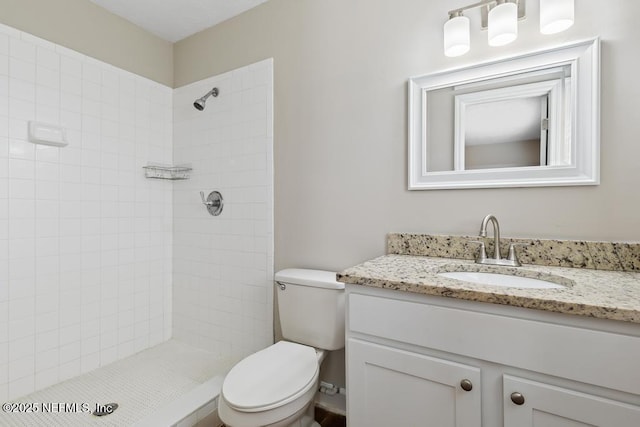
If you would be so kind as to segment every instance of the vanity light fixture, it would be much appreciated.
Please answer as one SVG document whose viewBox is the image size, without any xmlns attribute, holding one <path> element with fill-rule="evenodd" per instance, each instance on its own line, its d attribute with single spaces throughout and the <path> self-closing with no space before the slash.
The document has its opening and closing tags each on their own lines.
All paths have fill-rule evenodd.
<svg viewBox="0 0 640 427">
<path fill-rule="evenodd" d="M 446 56 L 451 57 L 461 56 L 470 50 L 470 19 L 463 15 L 464 11 L 477 8 L 482 8 L 482 29 L 488 29 L 488 45 L 493 46 L 503 46 L 512 42 L 517 38 L 518 32 L 517 20 L 525 18 L 525 0 L 484 0 L 473 4 L 449 11 L 449 19 L 444 25 L 444 52 Z M 574 19 L 574 0 L 540 0 L 540 30 L 542 34 L 552 34 L 563 31 L 573 25 Z"/>
<path fill-rule="evenodd" d="M 491 46 L 503 46 L 512 42 L 517 38 L 518 30 L 518 13 L 516 4 L 502 0 L 498 0 L 497 5 L 489 10 L 488 15 L 488 44 Z"/>
<path fill-rule="evenodd" d="M 552 34 L 561 32 L 572 26 L 574 22 L 574 0 L 540 0 L 540 32 L 543 34 Z"/>
<path fill-rule="evenodd" d="M 462 15 L 462 11 L 456 11 L 454 16 L 450 16 L 450 19 L 444 24 L 444 45 L 445 55 L 452 57 L 461 56 L 470 50 L 470 22 L 469 18 Z"/>
</svg>

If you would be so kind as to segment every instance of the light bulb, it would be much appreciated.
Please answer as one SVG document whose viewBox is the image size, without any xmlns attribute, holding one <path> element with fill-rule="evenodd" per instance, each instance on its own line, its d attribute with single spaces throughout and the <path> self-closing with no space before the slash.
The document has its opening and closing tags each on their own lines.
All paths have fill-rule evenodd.
<svg viewBox="0 0 640 427">
<path fill-rule="evenodd" d="M 444 52 L 447 57 L 454 57 L 461 56 L 470 50 L 470 23 L 469 18 L 461 15 L 449 19 L 444 25 Z"/>
<path fill-rule="evenodd" d="M 554 34 L 565 30 L 572 26 L 574 22 L 574 0 L 540 0 L 540 32 L 543 34 Z"/>
<path fill-rule="evenodd" d="M 517 38 L 518 30 L 517 22 L 518 18 L 517 5 L 514 3 L 506 2 L 497 5 L 488 12 L 488 44 L 491 46 L 502 46 L 510 43 Z"/>
</svg>

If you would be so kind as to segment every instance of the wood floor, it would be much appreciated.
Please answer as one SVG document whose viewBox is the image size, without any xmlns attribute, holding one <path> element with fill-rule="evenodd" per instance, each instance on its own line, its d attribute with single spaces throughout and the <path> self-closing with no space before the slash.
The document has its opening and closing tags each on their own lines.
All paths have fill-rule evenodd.
<svg viewBox="0 0 640 427">
<path fill-rule="evenodd" d="M 346 417 L 342 415 L 337 414 L 330 412 L 318 407 L 315 407 L 314 417 L 316 422 L 317 422 L 323 427 L 346 427 Z M 219 427 L 226 427 L 224 424 Z"/>
<path fill-rule="evenodd" d="M 314 417 L 317 422 L 323 427 L 346 427 L 346 417 L 342 415 L 337 414 L 330 412 L 316 406 Z"/>
</svg>

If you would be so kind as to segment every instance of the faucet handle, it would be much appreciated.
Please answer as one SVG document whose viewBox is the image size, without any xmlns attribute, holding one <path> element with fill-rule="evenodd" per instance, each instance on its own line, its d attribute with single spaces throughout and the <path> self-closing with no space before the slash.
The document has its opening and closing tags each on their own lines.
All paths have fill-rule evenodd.
<svg viewBox="0 0 640 427">
<path fill-rule="evenodd" d="M 518 246 L 527 246 L 530 244 L 524 243 L 513 243 L 513 242 L 509 244 L 508 252 L 508 256 L 507 259 L 512 262 L 513 262 L 514 266 L 519 266 L 521 265 L 519 261 L 517 256 L 516 249 L 514 249 Z"/>
<path fill-rule="evenodd" d="M 480 245 L 478 254 L 476 258 L 476 263 L 480 263 L 487 259 L 487 255 L 486 250 L 485 243 L 484 241 L 476 240 L 472 240 L 468 242 L 471 243 L 476 243 Z"/>
</svg>

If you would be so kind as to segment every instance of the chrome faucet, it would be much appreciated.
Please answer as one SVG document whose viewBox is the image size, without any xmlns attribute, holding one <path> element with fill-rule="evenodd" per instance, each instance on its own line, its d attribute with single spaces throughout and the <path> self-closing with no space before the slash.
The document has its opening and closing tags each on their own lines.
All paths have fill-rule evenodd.
<svg viewBox="0 0 640 427">
<path fill-rule="evenodd" d="M 498 220 L 494 215 L 490 214 L 485 216 L 481 224 L 479 235 L 479 237 L 487 237 L 487 226 L 490 221 L 492 223 L 494 231 L 494 257 L 492 258 L 487 257 L 484 241 L 477 241 L 480 245 L 479 253 L 476 259 L 476 263 L 481 264 L 512 266 L 519 266 L 521 265 L 517 257 L 514 243 L 510 243 L 508 257 L 503 259 L 501 255 L 500 244 L 500 232 Z"/>
</svg>

